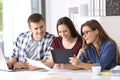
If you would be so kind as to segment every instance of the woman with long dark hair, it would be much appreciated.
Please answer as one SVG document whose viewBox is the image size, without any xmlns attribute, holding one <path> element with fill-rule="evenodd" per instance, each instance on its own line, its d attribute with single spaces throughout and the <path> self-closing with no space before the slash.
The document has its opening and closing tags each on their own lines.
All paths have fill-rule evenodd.
<svg viewBox="0 0 120 80">
<path fill-rule="evenodd" d="M 94 66 L 98 65 L 102 67 L 102 70 L 108 70 L 117 65 L 118 63 L 119 57 L 119 53 L 116 42 L 112 39 L 109 36 L 102 27 L 100 23 L 96 20 L 92 20 L 85 22 L 81 27 L 81 34 L 83 38 L 84 42 L 83 47 L 81 50 L 81 53 L 79 53 L 79 57 L 78 56 L 76 57 L 71 57 L 70 63 L 77 67 L 86 69 L 88 70 L 92 68 L 92 66 Z M 79 60 L 77 59 L 79 58 Z"/>
</svg>

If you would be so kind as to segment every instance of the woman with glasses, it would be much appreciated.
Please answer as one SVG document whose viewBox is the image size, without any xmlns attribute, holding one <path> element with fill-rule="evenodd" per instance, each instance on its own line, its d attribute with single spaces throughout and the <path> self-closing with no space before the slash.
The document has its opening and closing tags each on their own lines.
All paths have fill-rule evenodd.
<svg viewBox="0 0 120 80">
<path fill-rule="evenodd" d="M 81 27 L 81 34 L 83 38 L 84 42 L 83 46 L 81 50 L 81 53 L 79 53 L 79 56 L 75 57 L 71 57 L 70 59 L 70 63 L 75 66 L 83 69 L 89 70 L 93 67 L 91 66 L 95 66 L 97 65 L 101 66 L 102 70 L 108 70 L 117 65 L 118 63 L 119 57 L 119 53 L 116 42 L 112 39 L 109 36 L 102 27 L 100 23 L 98 21 L 94 20 L 92 20 L 85 22 Z"/>
</svg>

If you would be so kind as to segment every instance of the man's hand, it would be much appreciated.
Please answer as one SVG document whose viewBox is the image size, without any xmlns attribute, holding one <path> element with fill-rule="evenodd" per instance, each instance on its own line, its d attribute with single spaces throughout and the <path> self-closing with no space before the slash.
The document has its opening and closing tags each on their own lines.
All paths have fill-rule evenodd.
<svg viewBox="0 0 120 80">
<path fill-rule="evenodd" d="M 9 68 L 9 69 L 13 69 L 13 63 L 11 62 L 7 62 L 7 64 Z"/>
<path fill-rule="evenodd" d="M 7 66 L 8 64 L 9 69 L 13 69 L 13 65 L 18 61 L 14 58 L 9 58 L 11 59 L 7 62 Z"/>
<path fill-rule="evenodd" d="M 37 67 L 30 64 L 28 64 L 28 69 L 32 71 L 40 69 L 40 68 Z"/>
<path fill-rule="evenodd" d="M 41 69 L 33 65 L 29 64 L 28 65 L 28 69 L 34 71 L 32 70 L 36 70 Z M 41 60 L 42 63 L 45 63 L 47 61 L 45 60 Z"/>
<path fill-rule="evenodd" d="M 24 69 L 28 68 L 28 64 L 21 62 L 17 62 L 13 65 L 13 69 Z"/>
</svg>

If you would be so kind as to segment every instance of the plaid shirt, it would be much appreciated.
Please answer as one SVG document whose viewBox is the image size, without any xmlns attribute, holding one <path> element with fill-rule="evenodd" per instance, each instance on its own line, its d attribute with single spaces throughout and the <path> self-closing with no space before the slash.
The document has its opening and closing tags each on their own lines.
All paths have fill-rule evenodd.
<svg viewBox="0 0 120 80">
<path fill-rule="evenodd" d="M 49 52 L 50 50 L 50 46 L 52 41 L 54 37 L 55 36 L 51 34 L 50 35 L 47 31 L 45 37 L 41 39 L 34 41 L 32 39 L 32 32 L 28 31 L 29 32 L 22 33 L 19 35 L 15 43 L 14 44 L 13 52 L 12 53 L 11 57 L 16 58 L 18 62 L 19 61 L 26 62 L 25 56 L 26 57 L 27 55 L 27 57 L 32 59 L 37 60 L 47 59 L 48 57 Z"/>
</svg>

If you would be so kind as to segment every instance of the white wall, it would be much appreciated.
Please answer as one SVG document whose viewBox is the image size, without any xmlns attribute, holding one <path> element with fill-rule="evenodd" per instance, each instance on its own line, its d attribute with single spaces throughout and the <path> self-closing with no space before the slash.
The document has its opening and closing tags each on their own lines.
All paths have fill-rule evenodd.
<svg viewBox="0 0 120 80">
<path fill-rule="evenodd" d="M 48 4 L 46 7 L 47 12 L 46 10 L 47 14 L 46 16 L 47 18 L 46 22 L 47 20 L 47 26 L 49 27 L 48 31 L 54 34 L 57 34 L 56 29 L 56 25 L 57 21 L 60 17 L 67 16 L 68 16 L 68 7 L 79 6 L 81 5 L 79 4 L 88 4 L 88 0 L 46 0 L 46 4 Z"/>
<path fill-rule="evenodd" d="M 3 17 L 4 21 L 3 19 L 3 26 L 4 24 L 3 29 L 3 33 L 4 47 L 5 47 L 4 50 L 6 56 L 10 56 L 8 55 L 10 54 L 13 47 L 13 41 L 15 40 L 19 33 L 23 32 L 24 31 L 28 30 L 27 19 L 28 17 L 31 13 L 31 5 L 30 0 L 3 0 L 3 14 L 4 12 Z"/>
<path fill-rule="evenodd" d="M 46 4 L 48 4 L 50 5 L 46 7 L 47 13 L 47 26 L 49 26 L 49 30 L 48 28 L 49 32 L 50 32 L 54 34 L 57 34 L 56 29 L 56 25 L 57 21 L 60 17 L 67 16 L 68 16 L 68 7 L 73 6 L 71 7 L 76 6 L 78 6 L 82 4 L 88 4 L 88 0 L 46 0 Z M 102 17 L 82 17 L 78 16 L 77 18 L 79 26 L 87 20 L 92 19 L 92 18 L 96 19 L 101 22 L 102 25 L 107 32 L 118 44 L 119 47 L 120 45 L 120 36 L 119 38 L 120 34 L 120 27 L 119 29 L 120 23 L 120 16 L 116 16 Z"/>
<path fill-rule="evenodd" d="M 105 30 L 107 31 L 108 35 L 110 35 L 110 37 L 112 37 L 117 43 L 119 47 L 120 45 L 120 16 L 105 16 L 107 17 L 102 17 L 101 19 L 101 23 Z"/>
<path fill-rule="evenodd" d="M 28 17 L 31 13 L 31 5 L 30 0 L 3 0 L 3 5 L 4 11 L 3 9 L 4 15 L 3 13 L 4 21 L 4 34 L 3 39 L 5 43 L 5 52 L 7 55 L 11 53 L 12 48 L 12 44 L 18 34 L 24 31 L 28 30 L 27 19 Z M 56 29 L 56 25 L 57 21 L 60 17 L 67 16 L 68 16 L 68 7 L 77 7 L 81 5 L 82 4 L 88 4 L 88 0 L 46 0 L 46 21 L 47 31 L 48 31 L 52 33 L 57 35 Z M 110 34 L 110 36 L 116 40 L 119 46 L 120 42 L 120 38 L 119 37 L 120 33 L 119 29 L 120 21 L 120 16 L 115 16 L 117 17 L 104 17 L 102 18 L 98 17 L 95 19 L 100 20 L 101 20 L 101 22 L 106 31 Z M 84 22 L 87 20 L 92 19 L 89 17 L 82 17 L 78 16 L 77 18 L 79 26 Z"/>
</svg>

